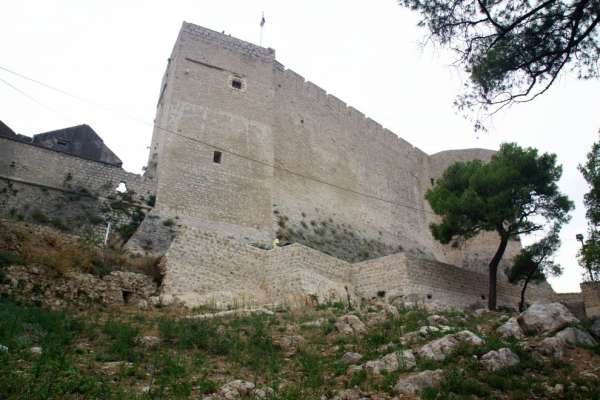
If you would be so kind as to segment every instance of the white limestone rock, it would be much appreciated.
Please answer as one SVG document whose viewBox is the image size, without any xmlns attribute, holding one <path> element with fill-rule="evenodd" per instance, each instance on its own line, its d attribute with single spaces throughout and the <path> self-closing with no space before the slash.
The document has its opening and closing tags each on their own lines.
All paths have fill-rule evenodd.
<svg viewBox="0 0 600 400">
<path fill-rule="evenodd" d="M 332 400 L 359 400 L 363 397 L 362 396 L 361 392 L 357 389 L 344 389 L 346 390 L 341 390 L 337 392 L 337 393 L 333 398 Z"/>
<path fill-rule="evenodd" d="M 388 373 L 397 371 L 401 369 L 410 369 L 416 366 L 416 361 L 413 353 L 409 350 L 405 350 L 401 352 L 395 352 L 388 354 L 377 360 L 368 361 L 368 362 L 364 364 L 364 370 L 370 375 L 379 375 L 383 372 L 388 372 Z"/>
<path fill-rule="evenodd" d="M 518 321 L 521 326 L 526 332 L 547 333 L 552 333 L 557 332 L 571 323 L 580 322 L 565 306 L 559 303 L 536 303 L 531 306 L 518 317 Z"/>
<path fill-rule="evenodd" d="M 34 346 L 29 349 L 31 353 L 37 355 L 41 355 L 43 350 L 42 351 L 42 347 L 36 346 Z"/>
<path fill-rule="evenodd" d="M 446 317 L 439 315 L 437 315 L 433 314 L 435 315 L 430 315 L 427 319 L 427 320 L 430 325 L 448 325 L 449 323 L 448 319 Z"/>
<path fill-rule="evenodd" d="M 346 352 L 342 357 L 341 361 L 345 364 L 349 365 L 356 364 L 364 357 L 361 354 L 353 352 Z"/>
<path fill-rule="evenodd" d="M 221 387 L 219 391 L 219 395 L 224 399 L 229 400 L 237 399 L 241 397 L 251 395 L 255 387 L 254 383 L 242 380 L 235 380 L 229 382 Z"/>
<path fill-rule="evenodd" d="M 519 357 L 513 351 L 508 348 L 502 348 L 496 351 L 491 351 L 485 354 L 481 358 L 481 364 L 489 371 L 495 371 L 516 365 L 520 362 Z"/>
<path fill-rule="evenodd" d="M 444 360 L 447 356 L 451 354 L 460 342 L 466 342 L 474 346 L 481 346 L 484 342 L 481 338 L 468 330 L 464 330 L 457 333 L 447 335 L 439 339 L 433 341 L 423 346 L 418 352 L 420 357 L 439 361 Z"/>
<path fill-rule="evenodd" d="M 153 348 L 157 347 L 160 343 L 160 338 L 155 336 L 141 336 L 136 339 L 137 343 L 147 348 Z"/>
<path fill-rule="evenodd" d="M 336 329 L 340 334 L 349 336 L 354 335 L 358 335 L 364 333 L 367 329 L 365 325 L 358 317 L 354 315 L 349 314 L 340 317 L 335 324 Z"/>
<path fill-rule="evenodd" d="M 516 317 L 511 317 L 511 318 L 498 328 L 497 328 L 496 332 L 500 334 L 504 338 L 512 338 L 521 339 L 525 336 L 518 322 Z"/>
<path fill-rule="evenodd" d="M 240 309 L 229 310 L 216 312 L 214 313 L 200 314 L 188 316 L 185 318 L 192 319 L 211 319 L 232 316 L 236 316 L 240 317 L 243 316 L 258 315 L 262 315 L 273 316 L 275 313 L 265 308 L 242 308 Z"/>
<path fill-rule="evenodd" d="M 536 348 L 541 354 L 552 357 L 556 359 L 562 359 L 564 354 L 565 343 L 559 338 L 555 337 L 548 337 L 539 342 L 536 346 Z"/>
<path fill-rule="evenodd" d="M 558 338 L 568 345 L 575 346 L 594 346 L 599 343 L 588 333 L 579 329 L 571 327 L 568 327 L 557 333 L 554 337 Z"/>
<path fill-rule="evenodd" d="M 284 336 L 276 340 L 275 343 L 281 347 L 285 351 L 289 353 L 294 353 L 304 346 L 306 342 L 305 338 L 299 335 L 291 335 L 287 336 Z"/>
<path fill-rule="evenodd" d="M 325 318 L 319 318 L 319 319 L 312 321 L 305 322 L 300 324 L 300 326 L 305 327 L 320 327 L 324 325 L 327 321 Z"/>
<path fill-rule="evenodd" d="M 401 395 L 414 395 L 426 388 L 439 386 L 443 378 L 443 370 L 440 369 L 436 370 L 428 370 L 406 376 L 399 379 L 394 387 L 395 392 Z"/>
</svg>

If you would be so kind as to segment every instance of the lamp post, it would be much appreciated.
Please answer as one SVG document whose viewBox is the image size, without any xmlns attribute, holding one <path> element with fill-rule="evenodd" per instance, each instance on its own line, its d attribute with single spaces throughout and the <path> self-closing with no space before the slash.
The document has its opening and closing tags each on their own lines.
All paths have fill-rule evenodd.
<svg viewBox="0 0 600 400">
<path fill-rule="evenodd" d="M 582 254 L 583 256 L 584 244 L 584 238 L 583 234 L 576 234 L 576 240 L 578 240 L 581 244 Z M 588 272 L 590 277 L 590 281 L 593 281 L 593 276 L 591 268 L 585 260 L 584 260 L 586 268 L 588 269 Z"/>
</svg>

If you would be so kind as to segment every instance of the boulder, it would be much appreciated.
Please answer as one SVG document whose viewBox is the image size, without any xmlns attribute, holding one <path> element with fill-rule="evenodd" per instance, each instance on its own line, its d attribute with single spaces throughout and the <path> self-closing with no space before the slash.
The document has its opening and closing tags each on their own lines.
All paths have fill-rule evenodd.
<svg viewBox="0 0 600 400">
<path fill-rule="evenodd" d="M 430 325 L 448 325 L 449 323 L 448 319 L 446 317 L 438 315 L 432 315 L 428 317 L 427 320 Z"/>
<path fill-rule="evenodd" d="M 31 353 L 37 355 L 41 355 L 43 350 L 42 351 L 42 347 L 36 346 L 34 346 L 29 349 Z"/>
<path fill-rule="evenodd" d="M 340 334 L 349 336 L 354 335 L 358 335 L 364 333 L 367 329 L 365 325 L 357 316 L 348 314 L 340 317 L 335 323 L 335 328 Z"/>
<path fill-rule="evenodd" d="M 383 372 L 394 372 L 400 369 L 409 369 L 416 366 L 416 361 L 412 351 L 408 350 L 400 352 L 395 352 L 388 354 L 377 360 L 369 361 L 363 365 L 364 370 L 370 375 L 379 375 Z"/>
<path fill-rule="evenodd" d="M 579 321 L 565 306 L 559 303 L 536 303 L 531 306 L 518 317 L 518 321 L 525 332 L 544 333 L 553 333 L 562 329 L 568 325 Z"/>
<path fill-rule="evenodd" d="M 588 333 L 579 329 L 571 327 L 568 327 L 557 333 L 554 337 L 558 338 L 568 345 L 575 346 L 594 346 L 599 343 Z"/>
<path fill-rule="evenodd" d="M 440 369 L 436 370 L 428 370 L 406 376 L 399 379 L 394 387 L 395 392 L 402 395 L 414 395 L 426 388 L 439 386 L 443 378 L 443 370 Z"/>
<path fill-rule="evenodd" d="M 418 352 L 420 357 L 439 361 L 444 360 L 447 356 L 451 354 L 459 343 L 464 342 L 468 343 L 474 346 L 482 345 L 484 342 L 481 338 L 467 330 L 456 333 L 447 335 L 439 339 L 433 341 L 423 346 Z"/>
<path fill-rule="evenodd" d="M 9 350 L 9 348 L 3 345 L 0 345 L 0 352 L 8 352 Z"/>
<path fill-rule="evenodd" d="M 556 359 L 562 359 L 564 354 L 564 350 L 565 344 L 562 340 L 556 337 L 548 337 L 539 342 L 536 346 L 536 348 L 541 354 L 552 357 Z"/>
<path fill-rule="evenodd" d="M 349 365 L 356 364 L 361 360 L 363 356 L 361 354 L 353 352 L 346 352 L 342 357 L 341 361 L 345 364 Z"/>
<path fill-rule="evenodd" d="M 360 400 L 362 397 L 361 392 L 357 389 L 344 389 L 346 390 L 341 390 L 337 392 L 337 393 L 333 398 L 332 400 Z"/>
<path fill-rule="evenodd" d="M 516 365 L 520 362 L 519 358 L 513 351 L 508 348 L 502 348 L 496 351 L 491 351 L 485 354 L 481 358 L 481 364 L 489 371 L 495 371 Z"/>
<path fill-rule="evenodd" d="M 504 338 L 510 338 L 521 339 L 525 336 L 518 322 L 516 317 L 511 317 L 511 318 L 498 328 L 497 328 L 496 332 L 500 334 Z"/>
<path fill-rule="evenodd" d="M 278 339 L 275 343 L 281 347 L 285 351 L 289 353 L 294 353 L 303 346 L 306 342 L 305 338 L 299 335 L 292 335 L 288 336 L 284 336 Z"/>
<path fill-rule="evenodd" d="M 246 381 L 242 380 L 235 380 L 229 382 L 221 387 L 219 391 L 219 395 L 224 399 L 229 400 L 251 395 L 253 390 L 255 389 L 255 385 L 251 382 Z"/>
</svg>

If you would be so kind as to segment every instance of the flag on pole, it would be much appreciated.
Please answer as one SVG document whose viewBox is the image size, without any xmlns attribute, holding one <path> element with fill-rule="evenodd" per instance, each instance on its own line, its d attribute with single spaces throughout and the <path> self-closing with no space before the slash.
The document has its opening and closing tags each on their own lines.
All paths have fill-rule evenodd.
<svg viewBox="0 0 600 400">
<path fill-rule="evenodd" d="M 261 29 L 265 24 L 266 20 L 265 19 L 264 14 L 263 12 L 262 18 L 260 23 Z"/>
</svg>

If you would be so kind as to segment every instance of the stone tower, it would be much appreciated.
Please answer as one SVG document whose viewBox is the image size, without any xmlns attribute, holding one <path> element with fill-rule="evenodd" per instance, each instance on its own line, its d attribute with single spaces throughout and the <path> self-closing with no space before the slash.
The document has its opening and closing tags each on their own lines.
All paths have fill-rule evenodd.
<svg viewBox="0 0 600 400">
<path fill-rule="evenodd" d="M 494 235 L 479 237 L 457 248 L 439 245 L 433 241 L 428 226 L 435 218 L 424 198 L 425 192 L 448 165 L 458 160 L 489 159 L 493 151 L 476 149 L 443 152 L 430 156 L 276 61 L 274 50 L 260 47 L 189 23 L 183 23 L 162 82 L 148 170 L 157 180 L 156 211 L 163 217 L 178 217 L 182 224 L 243 243 L 268 246 L 277 235 L 283 241 L 297 242 L 350 262 L 376 258 L 401 251 L 478 270 L 485 267 L 497 244 Z M 512 244 L 509 254 L 520 246 Z"/>
</svg>

